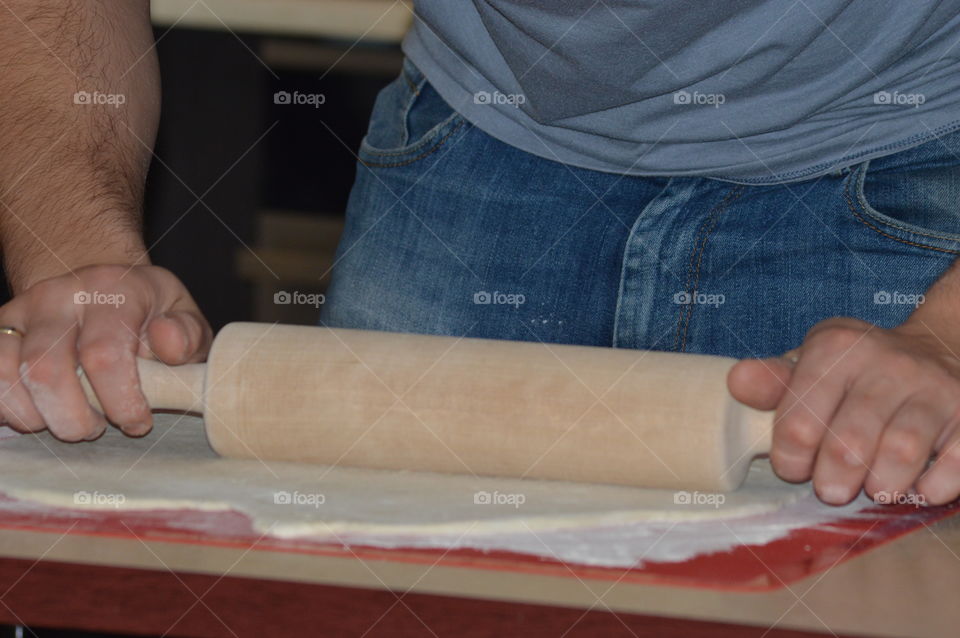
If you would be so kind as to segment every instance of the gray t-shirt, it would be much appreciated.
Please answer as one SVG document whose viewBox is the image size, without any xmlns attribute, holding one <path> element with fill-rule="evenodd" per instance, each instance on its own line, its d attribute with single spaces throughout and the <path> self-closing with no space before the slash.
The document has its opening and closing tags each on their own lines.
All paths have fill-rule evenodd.
<svg viewBox="0 0 960 638">
<path fill-rule="evenodd" d="M 699 175 L 750 183 L 767 183 L 811 178 L 862 160 L 895 152 L 960 127 L 960 0 L 725 0 L 416 0 L 417 17 L 403 49 L 447 101 L 480 129 L 514 146 L 543 157 L 594 170 L 641 175 Z"/>
</svg>

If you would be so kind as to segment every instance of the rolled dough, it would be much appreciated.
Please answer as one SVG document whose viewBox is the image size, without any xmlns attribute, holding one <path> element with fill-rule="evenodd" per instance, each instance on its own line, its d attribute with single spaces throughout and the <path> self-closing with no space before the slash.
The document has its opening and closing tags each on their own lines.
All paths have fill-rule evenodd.
<svg viewBox="0 0 960 638">
<path fill-rule="evenodd" d="M 250 517 L 255 528 L 277 537 L 396 534 L 411 537 L 445 534 L 458 535 L 569 530 L 615 526 L 643 522 L 726 520 L 773 511 L 810 493 L 810 486 L 786 484 L 775 477 L 766 461 L 755 461 L 743 489 L 722 496 L 723 502 L 714 495 L 596 485 L 369 470 L 218 458 L 207 443 L 201 422 L 197 417 L 157 414 L 154 432 L 141 439 L 128 438 L 112 428 L 99 441 L 74 444 L 59 442 L 46 433 L 0 439 L 0 491 L 14 498 L 67 508 L 136 510 L 157 509 L 239 510 Z"/>
</svg>

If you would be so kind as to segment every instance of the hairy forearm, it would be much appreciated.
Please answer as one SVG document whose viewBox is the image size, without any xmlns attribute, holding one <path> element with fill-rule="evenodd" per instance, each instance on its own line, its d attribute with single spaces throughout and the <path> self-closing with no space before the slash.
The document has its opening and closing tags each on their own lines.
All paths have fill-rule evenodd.
<svg viewBox="0 0 960 638">
<path fill-rule="evenodd" d="M 141 216 L 143 189 L 159 117 L 159 76 L 150 25 L 148 0 L 5 0 L 0 5 L 0 238 L 8 280 L 16 293 L 40 280 L 94 263 L 147 263 L 141 232 Z"/>
</svg>

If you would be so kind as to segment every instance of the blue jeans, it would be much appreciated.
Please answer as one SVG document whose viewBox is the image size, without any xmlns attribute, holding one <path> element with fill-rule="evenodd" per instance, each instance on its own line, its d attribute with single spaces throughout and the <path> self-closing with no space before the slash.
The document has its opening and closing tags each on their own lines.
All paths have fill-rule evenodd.
<svg viewBox="0 0 960 638">
<path fill-rule="evenodd" d="M 400 77 L 380 93 L 359 157 L 358 171 L 321 323 L 329 326 L 504 339 L 718 354 L 739 357 L 776 355 L 799 344 L 810 327 L 829 316 L 851 316 L 890 328 L 903 321 L 960 251 L 960 133 L 951 134 L 911 149 L 837 170 L 832 175 L 804 182 L 758 186 L 704 178 L 652 178 L 623 176 L 576 168 L 527 154 L 475 128 L 444 101 L 409 61 Z"/>
</svg>

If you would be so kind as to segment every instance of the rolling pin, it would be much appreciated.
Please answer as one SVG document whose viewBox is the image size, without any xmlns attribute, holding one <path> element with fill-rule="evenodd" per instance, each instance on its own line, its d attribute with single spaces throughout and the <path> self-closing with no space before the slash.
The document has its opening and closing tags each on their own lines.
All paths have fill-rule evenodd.
<svg viewBox="0 0 960 638">
<path fill-rule="evenodd" d="M 141 385 L 152 408 L 202 413 L 209 443 L 221 456 L 384 469 L 560 480 L 686 490 L 729 491 L 741 485 L 751 459 L 770 450 L 772 415 L 740 405 L 727 392 L 725 379 L 734 359 L 714 356 L 268 324 L 236 323 L 226 326 L 215 338 L 207 363 L 170 366 L 143 359 L 138 362 Z"/>
</svg>

